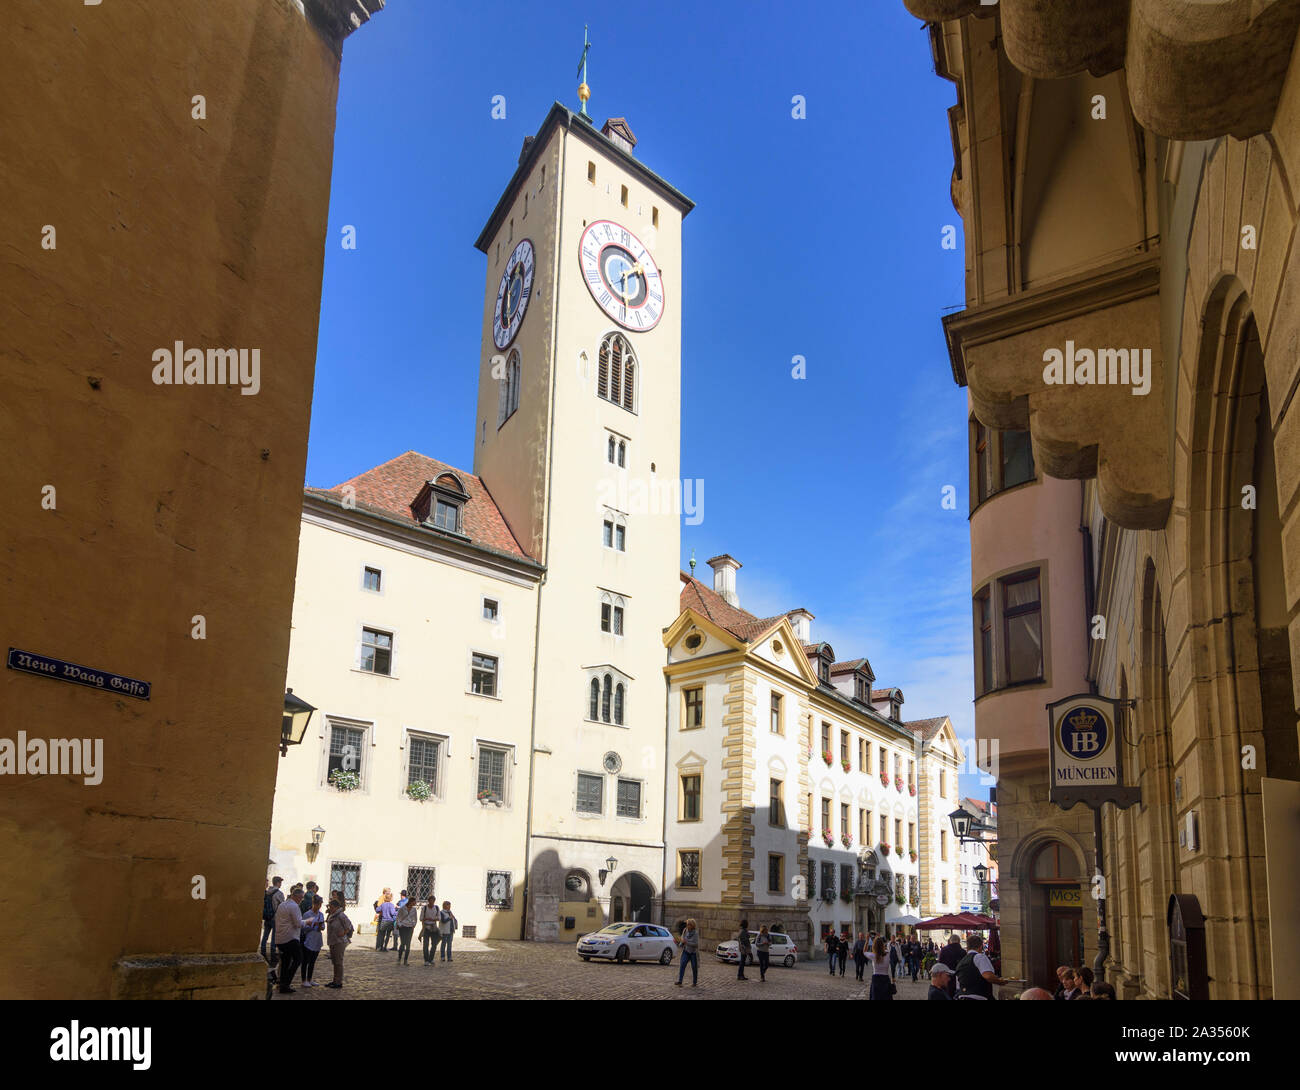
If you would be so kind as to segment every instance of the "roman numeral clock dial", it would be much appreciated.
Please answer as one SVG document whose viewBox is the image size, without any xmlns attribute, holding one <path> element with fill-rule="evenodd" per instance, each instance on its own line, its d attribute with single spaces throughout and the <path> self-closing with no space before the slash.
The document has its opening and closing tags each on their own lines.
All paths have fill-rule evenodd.
<svg viewBox="0 0 1300 1090">
<path fill-rule="evenodd" d="M 509 346 L 517 334 L 523 319 L 532 290 L 535 265 L 534 249 L 530 240 L 524 238 L 515 248 L 509 258 L 499 286 L 493 321 L 493 338 L 496 346 L 503 350 Z"/>
<path fill-rule="evenodd" d="M 638 238 L 625 228 L 611 221 L 600 220 L 590 223 L 581 236 L 579 258 L 584 280 L 595 301 L 607 315 L 624 328 L 631 331 L 648 331 L 657 325 L 663 313 L 664 291 L 661 274 L 653 258 Z"/>
</svg>

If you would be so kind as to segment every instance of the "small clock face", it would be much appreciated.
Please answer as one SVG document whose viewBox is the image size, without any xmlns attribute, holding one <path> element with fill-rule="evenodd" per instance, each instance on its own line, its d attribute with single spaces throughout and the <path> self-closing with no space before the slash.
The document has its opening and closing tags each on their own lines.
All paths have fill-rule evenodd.
<svg viewBox="0 0 1300 1090">
<path fill-rule="evenodd" d="M 515 248 L 508 260 L 500 284 L 496 301 L 493 325 L 494 342 L 498 348 L 505 349 L 514 339 L 521 325 L 531 293 L 535 266 L 534 250 L 530 240 L 524 238 Z"/>
<path fill-rule="evenodd" d="M 590 224 L 581 237 L 579 258 L 585 282 L 597 304 L 619 325 L 631 331 L 648 331 L 658 324 L 664 309 L 664 289 L 660 272 L 649 252 L 635 235 L 612 221 L 599 220 Z"/>
</svg>

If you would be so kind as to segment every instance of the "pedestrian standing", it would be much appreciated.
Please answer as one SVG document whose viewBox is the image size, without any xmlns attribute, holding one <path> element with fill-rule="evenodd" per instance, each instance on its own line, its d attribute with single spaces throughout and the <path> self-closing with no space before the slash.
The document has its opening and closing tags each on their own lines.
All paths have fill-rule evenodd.
<svg viewBox="0 0 1300 1090">
<path fill-rule="evenodd" d="M 434 952 L 438 946 L 440 925 L 440 912 L 434 896 L 430 895 L 425 906 L 420 910 L 420 914 L 422 925 L 420 936 L 422 945 L 424 964 L 432 964 Z"/>
<path fill-rule="evenodd" d="M 291 985 L 294 974 L 302 959 L 301 933 L 303 929 L 303 921 L 300 907 L 302 889 L 295 887 L 276 911 L 275 924 L 275 943 L 280 956 L 279 989 L 282 995 L 297 991 Z"/>
<path fill-rule="evenodd" d="M 332 894 L 326 924 L 326 938 L 333 967 L 333 980 L 326 987 L 338 989 L 343 987 L 344 968 L 343 963 L 345 950 L 350 941 L 354 931 L 352 923 L 346 914 L 341 894 Z"/>
<path fill-rule="evenodd" d="M 418 907 L 413 899 L 407 898 L 403 902 L 396 915 L 395 924 L 398 937 L 397 960 L 399 964 L 409 964 L 410 948 L 414 931 L 418 921 Z"/>
<path fill-rule="evenodd" d="M 681 986 L 687 963 L 691 964 L 693 978 L 692 983 L 693 987 L 698 985 L 698 977 L 699 959 L 698 954 L 699 934 L 695 918 L 687 918 L 680 937 L 677 941 L 681 949 L 681 957 L 677 986 Z"/>
<path fill-rule="evenodd" d="M 824 939 L 824 943 L 828 959 L 828 973 L 833 976 L 835 972 L 835 966 L 838 950 L 838 940 L 833 931 L 828 931 Z"/>
<path fill-rule="evenodd" d="M 263 915 L 263 926 L 260 947 L 261 956 L 266 957 L 267 941 L 269 937 L 274 948 L 275 913 L 285 899 L 285 894 L 280 888 L 283 881 L 282 876 L 274 876 L 264 894 Z"/>
<path fill-rule="evenodd" d="M 439 956 L 439 961 L 452 962 L 452 942 L 454 933 L 458 926 L 458 921 L 452 911 L 450 900 L 445 900 L 439 915 L 439 935 L 440 939 Z"/>
<path fill-rule="evenodd" d="M 742 918 L 737 936 L 738 958 L 738 980 L 749 980 L 744 971 L 746 964 L 752 959 L 752 946 L 748 928 L 748 920 Z"/>
<path fill-rule="evenodd" d="M 837 954 L 839 975 L 843 978 L 846 969 L 851 946 L 848 932 L 843 932 L 839 937 Z"/>
<path fill-rule="evenodd" d="M 325 918 L 323 910 L 323 899 L 318 895 L 314 895 L 310 910 L 303 914 L 304 927 L 302 940 L 303 956 L 301 975 L 303 987 L 315 987 L 314 977 L 314 969 L 317 958 L 322 947 Z"/>
<path fill-rule="evenodd" d="M 867 959 L 866 951 L 867 947 L 866 940 L 864 933 L 859 931 L 852 949 L 852 955 L 854 960 L 856 973 L 856 980 L 860 982 L 864 980 L 864 972 Z"/>
<path fill-rule="evenodd" d="M 760 972 L 760 982 L 765 982 L 765 976 L 769 967 L 770 957 L 771 939 L 767 925 L 761 925 L 754 944 Z"/>
<path fill-rule="evenodd" d="M 871 956 L 872 972 L 868 998 L 872 1000 L 892 1000 L 893 984 L 891 977 L 891 966 L 890 959 L 883 936 L 877 936 L 873 947 Z"/>
<path fill-rule="evenodd" d="M 385 890 L 384 897 L 378 906 L 379 922 L 376 938 L 376 949 L 382 952 L 387 952 L 389 939 L 393 940 L 395 949 L 397 945 L 397 937 L 395 931 L 395 926 L 397 911 L 391 890 Z"/>
<path fill-rule="evenodd" d="M 909 943 L 909 952 L 911 972 L 911 978 L 913 982 L 917 982 L 920 969 L 921 957 L 921 948 L 919 943 L 913 935 Z"/>
<path fill-rule="evenodd" d="M 888 953 L 891 979 L 897 976 L 897 972 L 901 959 L 901 955 L 897 938 L 890 941 Z"/>
</svg>

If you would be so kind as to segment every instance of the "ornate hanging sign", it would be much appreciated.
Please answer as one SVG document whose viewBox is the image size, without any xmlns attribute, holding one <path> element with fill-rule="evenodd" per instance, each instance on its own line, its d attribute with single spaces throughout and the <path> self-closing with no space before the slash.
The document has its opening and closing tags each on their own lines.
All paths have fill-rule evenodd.
<svg viewBox="0 0 1300 1090">
<path fill-rule="evenodd" d="M 1051 775 L 1050 800 L 1066 810 L 1081 801 L 1095 810 L 1107 801 L 1125 809 L 1140 800 L 1140 788 L 1124 786 L 1123 778 L 1122 747 L 1123 707 L 1119 701 L 1093 694 L 1077 694 L 1047 705 L 1050 733 Z"/>
</svg>

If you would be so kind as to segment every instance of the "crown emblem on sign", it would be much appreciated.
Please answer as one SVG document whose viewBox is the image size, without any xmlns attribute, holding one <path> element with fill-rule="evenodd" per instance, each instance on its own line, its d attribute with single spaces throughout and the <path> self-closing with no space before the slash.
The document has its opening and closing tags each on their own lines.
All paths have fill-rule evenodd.
<svg viewBox="0 0 1300 1090">
<path fill-rule="evenodd" d="M 1091 729 L 1098 719 L 1097 715 L 1091 714 L 1085 709 L 1082 708 L 1077 711 L 1067 720 L 1074 729 L 1082 731 Z"/>
</svg>

